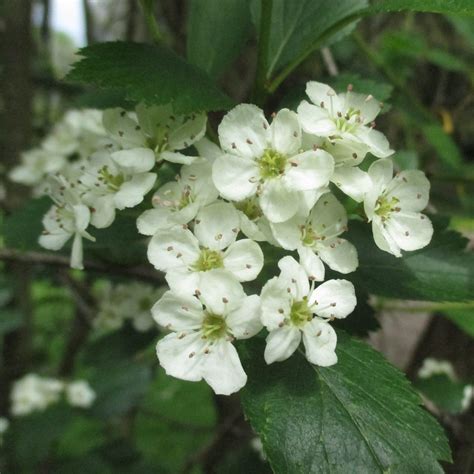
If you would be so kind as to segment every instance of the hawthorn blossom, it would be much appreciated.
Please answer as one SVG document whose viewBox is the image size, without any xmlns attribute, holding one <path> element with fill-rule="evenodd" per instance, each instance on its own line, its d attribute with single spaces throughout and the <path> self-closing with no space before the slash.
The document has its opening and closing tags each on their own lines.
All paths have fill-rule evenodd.
<svg viewBox="0 0 474 474">
<path fill-rule="evenodd" d="M 271 224 L 273 234 L 278 243 L 285 249 L 298 251 L 300 262 L 311 278 L 320 281 L 324 280 L 325 272 L 323 261 L 332 269 L 341 273 L 346 274 L 355 271 L 358 265 L 358 258 L 356 249 L 352 244 L 339 236 L 347 229 L 347 215 L 345 209 L 331 192 L 320 197 L 308 217 L 296 216 L 285 222 Z"/>
<path fill-rule="evenodd" d="M 379 113 L 381 109 L 381 105 L 373 96 L 354 93 L 349 86 L 346 93 L 337 94 L 330 86 L 314 81 L 309 81 L 306 86 L 306 92 L 311 102 L 302 101 L 297 110 L 302 127 L 305 132 L 321 137 L 346 139 L 366 145 L 372 154 L 381 158 L 387 157 L 393 153 L 385 136 L 370 125 Z"/>
<path fill-rule="evenodd" d="M 315 288 L 313 283 L 309 284 L 307 271 L 293 258 L 288 256 L 281 258 L 278 264 L 281 271 L 280 275 L 268 281 L 262 289 L 261 298 L 262 324 L 268 329 L 269 333 L 266 339 L 267 344 L 264 353 L 265 361 L 269 364 L 287 359 L 297 350 L 302 338 L 308 362 L 320 366 L 329 366 L 337 363 L 337 356 L 335 352 L 337 341 L 336 333 L 329 323 L 331 320 L 344 318 L 353 311 L 356 305 L 355 291 L 352 283 L 345 280 L 330 280 Z"/>
<path fill-rule="evenodd" d="M 89 408 L 93 403 L 96 398 L 96 393 L 92 388 L 87 381 L 83 380 L 77 380 L 66 385 L 65 389 L 66 399 L 69 404 L 76 407 L 85 408 Z"/>
<path fill-rule="evenodd" d="M 35 411 L 42 411 L 52 404 L 58 401 L 65 385 L 60 381 L 52 378 L 41 377 L 35 374 L 28 374 L 14 382 L 10 396 L 12 405 L 11 409 L 11 413 L 16 416 L 27 415 Z"/>
<path fill-rule="evenodd" d="M 243 369 L 237 352 L 231 341 L 235 339 L 244 339 L 252 337 L 260 331 L 262 327 L 259 316 L 260 298 L 256 295 L 246 296 L 242 287 L 233 277 L 223 270 L 218 270 L 202 278 L 198 291 L 177 294 L 169 290 L 152 308 L 153 316 L 158 324 L 171 332 L 158 342 L 156 349 L 159 361 L 167 374 L 184 380 L 193 381 L 205 380 L 217 394 L 228 395 L 237 391 L 245 385 L 247 377 Z"/>
<path fill-rule="evenodd" d="M 73 241 L 71 253 L 71 268 L 83 269 L 83 254 L 82 237 L 95 242 L 95 238 L 89 234 L 86 230 L 91 220 L 91 213 L 89 207 L 84 204 L 75 185 L 62 176 L 54 176 L 50 178 L 48 191 L 51 198 L 55 204 L 50 209 L 43 218 L 43 222 L 44 230 L 38 241 L 41 246 L 50 250 L 58 250 L 62 248 L 71 237 L 73 237 Z"/>
<path fill-rule="evenodd" d="M 103 123 L 106 130 L 115 143 L 124 149 L 143 148 L 149 148 L 154 152 L 157 161 L 167 160 L 174 163 L 189 164 L 197 159 L 180 152 L 192 145 L 203 137 L 206 128 L 207 118 L 205 114 L 198 114 L 178 115 L 174 114 L 171 105 L 157 106 L 148 107 L 140 103 L 136 108 L 136 116 L 118 108 L 105 110 L 103 117 Z"/>
<path fill-rule="evenodd" d="M 216 159 L 213 166 L 213 180 L 222 197 L 229 200 L 239 202 L 257 195 L 259 205 L 266 218 L 272 222 L 282 222 L 301 212 L 300 203 L 310 201 L 314 202 L 328 184 L 334 170 L 334 159 L 324 150 L 301 150 L 302 140 L 300 123 L 296 114 L 288 109 L 283 109 L 278 112 L 270 126 L 260 108 L 249 104 L 241 104 L 232 109 L 223 119 L 218 129 L 221 146 L 225 154 Z"/>
<path fill-rule="evenodd" d="M 212 166 L 210 162 L 203 160 L 181 168 L 181 172 L 176 181 L 167 183 L 158 189 L 152 199 L 153 209 L 145 211 L 137 220 L 137 227 L 139 232 L 144 235 L 154 235 L 158 230 L 167 229 L 177 225 L 188 224 L 196 215 L 200 209 L 216 200 L 218 196 L 218 192 L 213 183 L 211 174 Z"/>
<path fill-rule="evenodd" d="M 88 164 L 83 167 L 83 173 L 78 182 L 85 189 L 82 198 L 94 211 L 91 216 L 91 224 L 98 228 L 104 228 L 110 226 L 115 218 L 115 210 L 134 207 L 142 202 L 146 194 L 152 189 L 157 177 L 155 173 L 150 172 L 155 164 L 155 158 L 153 152 L 146 148 L 136 148 L 132 150 L 121 150 L 110 153 L 106 151 L 97 152 L 89 158 Z"/>
<path fill-rule="evenodd" d="M 180 227 L 157 232 L 151 240 L 148 249 L 148 259 L 157 269 L 166 272 L 166 279 L 171 289 L 177 292 L 193 290 L 199 288 L 202 277 L 217 269 L 223 269 L 230 273 L 239 282 L 255 280 L 263 266 L 263 254 L 258 244 L 250 239 L 235 240 L 238 234 L 239 217 L 231 204 L 219 201 L 202 209 L 198 214 L 195 221 L 194 234 L 189 229 Z"/>
<path fill-rule="evenodd" d="M 411 251 L 423 248 L 431 241 L 433 230 L 432 222 L 421 212 L 428 204 L 430 184 L 423 172 L 416 170 L 406 170 L 393 177 L 393 162 L 388 159 L 382 159 L 373 163 L 368 171 L 371 181 L 371 187 L 364 200 L 364 207 L 368 220 L 372 222 L 372 229 L 375 243 L 379 248 L 401 258 L 401 250 Z"/>
</svg>

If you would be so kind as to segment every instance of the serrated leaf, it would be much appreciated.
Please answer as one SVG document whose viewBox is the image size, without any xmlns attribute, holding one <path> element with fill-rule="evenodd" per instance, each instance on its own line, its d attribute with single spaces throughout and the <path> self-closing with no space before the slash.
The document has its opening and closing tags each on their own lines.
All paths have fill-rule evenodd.
<svg viewBox="0 0 474 474">
<path fill-rule="evenodd" d="M 127 42 L 109 42 L 97 44 L 81 49 L 79 53 L 84 58 L 75 64 L 67 77 L 70 80 L 89 84 L 108 89 L 119 89 L 125 92 L 125 99 L 135 102 L 143 102 L 150 105 L 172 103 L 176 113 L 185 113 L 203 111 L 226 110 L 233 106 L 232 100 L 217 87 L 206 73 L 185 61 L 168 48 L 161 46 Z"/>
<path fill-rule="evenodd" d="M 187 56 L 190 62 L 205 71 L 212 77 L 219 77 L 239 54 L 245 43 L 249 38 L 252 28 L 249 5 L 248 0 L 191 0 L 189 9 L 187 44 Z"/>
<path fill-rule="evenodd" d="M 386 252 L 381 251 L 374 243 L 370 224 L 355 221 L 350 223 L 347 237 L 357 248 L 359 255 L 359 266 L 356 272 L 346 275 L 355 285 L 369 293 L 394 298 L 433 301 L 463 301 L 472 299 L 474 292 L 474 255 L 466 251 L 467 241 L 458 233 L 444 229 L 439 225 L 435 225 L 434 237 L 429 245 L 421 250 L 403 253 L 403 257 L 397 258 Z"/>
<path fill-rule="evenodd" d="M 244 410 L 254 429 L 260 437 L 273 470 L 277 474 L 356 473 L 404 473 L 431 474 L 443 472 L 436 460 L 450 460 L 449 446 L 441 428 L 431 416 L 418 405 L 422 402 L 402 374 L 392 366 L 378 353 L 365 344 L 340 333 L 337 349 L 339 361 L 336 365 L 326 368 L 311 366 L 299 352 L 284 362 L 266 366 L 263 360 L 263 342 L 255 339 L 246 343 L 241 352 L 249 379 L 242 395 Z"/>
<path fill-rule="evenodd" d="M 373 2 L 370 11 L 371 13 L 384 12 L 395 12 L 405 10 L 409 10 L 422 12 L 445 13 L 453 13 L 467 15 L 474 15 L 474 5 L 472 0 L 380 0 Z"/>
</svg>

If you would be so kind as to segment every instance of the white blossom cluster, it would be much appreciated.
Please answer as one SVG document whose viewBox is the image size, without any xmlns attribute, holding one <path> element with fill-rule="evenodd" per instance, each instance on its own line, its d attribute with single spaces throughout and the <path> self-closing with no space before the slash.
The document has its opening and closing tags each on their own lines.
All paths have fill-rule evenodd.
<svg viewBox="0 0 474 474">
<path fill-rule="evenodd" d="M 308 98 L 294 111 L 282 108 L 269 122 L 259 107 L 241 103 L 225 115 L 218 127 L 218 145 L 205 138 L 207 120 L 205 114 L 175 115 L 170 106 L 137 106 L 134 114 L 120 109 L 106 110 L 102 117 L 108 140 L 71 177 L 58 173 L 49 178 L 48 191 L 55 204 L 45 217 L 40 245 L 56 251 L 73 237 L 71 266 L 82 268 L 82 238 L 94 240 L 90 227 L 103 228 L 112 224 L 117 210 L 136 207 L 153 188 L 152 206 L 136 219 L 139 233 L 149 238 L 147 258 L 157 270 L 164 272 L 169 289 L 152 308 L 153 318 L 169 333 L 157 343 L 157 356 L 168 374 L 188 381 L 204 380 L 219 394 L 231 394 L 246 384 L 246 377 L 233 341 L 253 337 L 265 327 L 268 332 L 265 359 L 268 364 L 289 358 L 303 342 L 307 360 L 319 366 L 335 365 L 337 336 L 329 322 L 348 316 L 356 305 L 354 285 L 343 279 L 325 281 L 326 267 L 345 275 L 356 270 L 359 261 L 355 246 L 343 237 L 348 228 L 348 213 L 333 191 L 353 199 L 371 223 L 376 246 L 400 258 L 402 250 L 420 249 L 429 243 L 433 230 L 430 220 L 421 212 L 428 203 L 429 182 L 421 171 L 409 170 L 394 175 L 389 143 L 373 122 L 382 106 L 374 97 L 355 93 L 351 87 L 340 95 L 327 85 L 310 81 L 306 88 Z M 247 295 L 242 286 L 257 279 L 265 263 L 271 264 L 271 256 L 265 261 L 261 243 L 282 249 L 288 253 L 278 262 L 279 274 L 262 285 L 261 295 Z M 175 180 L 156 187 L 159 170 L 164 161 L 182 165 Z M 367 170 L 364 161 L 369 154 L 376 158 Z M 136 307 L 126 310 L 138 314 Z"/>
<path fill-rule="evenodd" d="M 128 319 L 136 331 L 141 332 L 145 332 L 156 326 L 151 314 L 150 310 L 154 303 L 163 295 L 166 290 L 164 287 L 159 288 L 139 282 L 113 284 L 109 281 L 103 281 L 94 290 L 94 295 L 98 305 L 97 315 L 93 322 L 94 327 L 101 330 L 113 330 L 121 328 Z"/>
<path fill-rule="evenodd" d="M 11 412 L 13 416 L 22 416 L 27 415 L 36 411 L 43 411 L 51 405 L 60 401 L 62 395 L 65 394 L 66 401 L 72 406 L 83 408 L 89 408 L 96 398 L 96 394 L 87 381 L 83 380 L 78 380 L 68 383 L 62 381 L 54 378 L 42 377 L 31 372 L 15 382 L 10 395 L 11 403 Z"/>
</svg>

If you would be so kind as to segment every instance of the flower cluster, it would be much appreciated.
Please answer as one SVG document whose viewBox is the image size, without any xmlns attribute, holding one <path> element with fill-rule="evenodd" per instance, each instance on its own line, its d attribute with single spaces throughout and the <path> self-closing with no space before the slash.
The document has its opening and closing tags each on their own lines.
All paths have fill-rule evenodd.
<svg viewBox="0 0 474 474">
<path fill-rule="evenodd" d="M 12 415 L 17 416 L 24 416 L 36 411 L 43 411 L 51 405 L 57 403 L 64 391 L 66 397 L 66 401 L 72 406 L 83 408 L 87 408 L 91 406 L 94 401 L 96 396 L 94 391 L 87 382 L 83 380 L 79 380 L 68 383 L 52 378 L 42 377 L 35 374 L 28 374 L 16 381 L 13 386 L 10 396 L 12 405 L 11 410 Z"/>
<path fill-rule="evenodd" d="M 163 295 L 166 290 L 164 287 L 156 288 L 151 285 L 136 282 L 113 285 L 108 281 L 103 281 L 94 290 L 94 295 L 98 305 L 98 309 L 96 317 L 93 322 L 94 327 L 100 330 L 113 330 L 121 328 L 128 319 L 133 327 L 137 332 L 145 332 L 156 326 L 151 316 L 150 310 L 154 303 Z"/>
<path fill-rule="evenodd" d="M 308 361 L 324 367 L 336 363 L 336 333 L 329 322 L 349 315 L 357 304 L 352 283 L 339 279 L 325 281 L 327 267 L 344 275 L 355 271 L 358 265 L 357 249 L 344 235 L 348 228 L 348 216 L 341 195 L 353 200 L 372 226 L 375 245 L 399 258 L 402 250 L 416 250 L 428 244 L 433 232 L 430 220 L 421 212 L 428 203 L 429 184 L 422 171 L 412 170 L 393 175 L 392 151 L 385 136 L 373 127 L 382 105 L 373 97 L 355 93 L 351 87 L 339 95 L 327 85 L 310 81 L 306 88 L 308 98 L 294 111 L 282 108 L 269 122 L 260 107 L 241 103 L 225 115 L 218 127 L 218 145 L 205 138 L 206 120 L 205 114 L 175 115 L 171 106 L 137 106 L 134 113 L 115 108 L 102 114 L 107 143 L 92 154 L 73 176 L 57 174 L 49 179 L 48 192 L 55 203 L 44 219 L 45 231 L 39 242 L 48 249 L 59 249 L 73 236 L 72 267 L 82 267 L 82 238 L 93 240 L 88 227 L 104 228 L 112 224 L 117 210 L 136 207 L 152 189 L 151 207 L 137 216 L 137 231 L 149 239 L 147 256 L 151 264 L 165 275 L 169 288 L 152 308 L 153 319 L 168 333 L 157 345 L 158 359 L 168 374 L 187 380 L 206 380 L 217 393 L 228 394 L 240 389 L 247 380 L 233 341 L 253 337 L 265 327 L 268 332 L 265 359 L 268 364 L 288 358 L 303 343 Z M 285 250 L 288 254 L 279 260 L 280 275 L 261 283 L 261 295 L 247 294 L 243 287 L 252 288 L 264 265 L 272 264 L 271 251 L 262 252 L 262 243 Z M 175 180 L 156 186 L 158 171 L 164 160 L 181 166 Z M 135 315 L 142 310 L 136 306 L 126 309 Z"/>
</svg>

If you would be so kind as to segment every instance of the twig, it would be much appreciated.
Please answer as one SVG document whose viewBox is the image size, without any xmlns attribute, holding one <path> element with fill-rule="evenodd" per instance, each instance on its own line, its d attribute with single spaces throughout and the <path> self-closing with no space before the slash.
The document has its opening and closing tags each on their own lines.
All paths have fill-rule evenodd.
<svg viewBox="0 0 474 474">
<path fill-rule="evenodd" d="M 139 265 L 127 267 L 114 264 L 105 263 L 98 261 L 89 260 L 84 262 L 85 271 L 97 272 L 106 274 L 121 275 L 135 278 L 141 280 L 157 283 L 164 283 L 164 277 L 150 266 L 144 265 Z M 69 257 L 47 253 L 33 251 L 27 252 L 23 252 L 13 249 L 4 248 L 0 250 L 0 261 L 21 262 L 33 265 L 44 265 L 64 268 L 70 266 L 70 262 Z"/>
<path fill-rule="evenodd" d="M 333 56 L 331 51 L 329 47 L 325 47 L 321 48 L 321 54 L 326 67 L 328 71 L 330 76 L 337 76 L 339 73 L 338 67 Z"/>
</svg>

